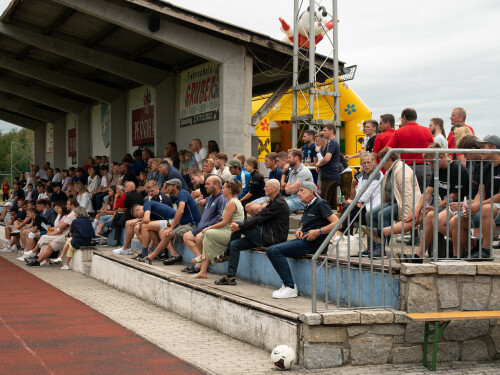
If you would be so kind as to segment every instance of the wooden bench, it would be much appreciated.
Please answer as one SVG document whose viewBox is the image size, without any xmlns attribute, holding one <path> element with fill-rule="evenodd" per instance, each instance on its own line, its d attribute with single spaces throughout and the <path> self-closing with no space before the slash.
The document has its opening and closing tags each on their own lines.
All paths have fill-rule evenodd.
<svg viewBox="0 0 500 375">
<path fill-rule="evenodd" d="M 500 311 L 458 311 L 456 312 L 445 312 L 423 313 L 412 313 L 406 314 L 412 321 L 419 322 L 425 322 L 424 344 L 423 351 L 423 365 L 433 371 L 436 371 L 437 352 L 438 340 L 446 328 L 452 321 L 467 320 L 477 320 L 500 319 Z M 429 337 L 432 332 L 434 333 L 432 362 L 430 364 L 427 360 L 427 355 L 428 341 Z M 434 323 L 434 329 L 430 330 L 429 323 Z"/>
</svg>

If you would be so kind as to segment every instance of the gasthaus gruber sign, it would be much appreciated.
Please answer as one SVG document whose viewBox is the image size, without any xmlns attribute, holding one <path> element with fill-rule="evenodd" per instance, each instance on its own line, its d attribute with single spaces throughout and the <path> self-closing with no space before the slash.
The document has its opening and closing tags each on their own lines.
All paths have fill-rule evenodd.
<svg viewBox="0 0 500 375">
<path fill-rule="evenodd" d="M 180 126 L 184 127 L 203 123 L 218 120 L 219 114 L 219 65 L 215 63 L 209 62 L 186 70 L 181 72 L 180 97 Z"/>
</svg>

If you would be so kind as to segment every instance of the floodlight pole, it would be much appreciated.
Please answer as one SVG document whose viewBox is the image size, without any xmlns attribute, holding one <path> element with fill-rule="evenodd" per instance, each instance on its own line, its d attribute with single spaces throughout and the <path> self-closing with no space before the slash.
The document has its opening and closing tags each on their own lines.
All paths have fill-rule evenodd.
<svg viewBox="0 0 500 375">
<path fill-rule="evenodd" d="M 12 187 L 13 177 L 13 147 L 14 143 L 12 140 L 11 145 L 11 166 L 10 170 L 11 168 L 10 179 L 10 184 Z"/>
<path fill-rule="evenodd" d="M 337 0 L 332 0 L 332 16 L 334 24 L 333 31 L 333 45 L 334 51 L 333 58 L 334 88 L 334 92 L 339 93 L 339 71 L 338 64 L 339 66 L 338 55 L 338 22 L 337 24 L 338 16 L 338 4 Z M 336 128 L 336 138 L 340 143 L 340 134 L 339 107 L 339 103 L 340 95 L 334 97 L 334 117 Z"/>
<path fill-rule="evenodd" d="M 293 96 L 292 119 L 292 148 L 297 148 L 297 137 L 298 121 L 293 117 L 297 116 L 298 98 L 298 93 L 295 88 L 298 84 L 298 27 L 299 7 L 298 0 L 294 0 L 294 13 L 293 36 L 293 73 L 292 80 Z"/>
</svg>

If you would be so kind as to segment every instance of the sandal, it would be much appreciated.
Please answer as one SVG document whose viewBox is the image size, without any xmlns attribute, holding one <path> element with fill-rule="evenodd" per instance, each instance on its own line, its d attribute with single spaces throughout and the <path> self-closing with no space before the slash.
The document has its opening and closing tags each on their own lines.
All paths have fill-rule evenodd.
<svg viewBox="0 0 500 375">
<path fill-rule="evenodd" d="M 225 275 L 220 279 L 215 281 L 214 284 L 217 285 L 236 285 L 235 277 L 229 277 Z"/>
<path fill-rule="evenodd" d="M 182 272 L 191 273 L 196 273 L 200 272 L 201 269 L 197 267 L 193 266 L 187 266 L 189 267 L 185 267 L 182 271 Z"/>
<path fill-rule="evenodd" d="M 205 253 L 204 253 L 200 256 L 198 256 L 192 259 L 193 262 L 198 263 L 202 263 L 205 258 L 206 258 Z"/>
<path fill-rule="evenodd" d="M 214 262 L 217 263 L 223 263 L 229 261 L 230 255 L 225 252 L 213 258 Z"/>
</svg>

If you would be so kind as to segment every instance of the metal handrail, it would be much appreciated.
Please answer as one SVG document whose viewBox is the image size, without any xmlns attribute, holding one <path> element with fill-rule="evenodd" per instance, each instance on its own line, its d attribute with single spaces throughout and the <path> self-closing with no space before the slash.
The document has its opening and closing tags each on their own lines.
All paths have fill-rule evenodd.
<svg viewBox="0 0 500 375">
<path fill-rule="evenodd" d="M 484 149 L 440 149 L 418 148 L 412 149 L 394 148 L 389 151 L 374 169 L 364 186 L 358 191 L 351 203 L 322 243 L 313 256 L 311 260 L 311 293 L 312 311 L 314 314 L 317 310 L 316 278 L 319 272 L 326 263 L 324 262 L 317 267 L 317 263 L 318 259 L 330 242 L 332 238 L 346 220 L 350 220 L 350 212 L 354 209 L 360 198 L 366 191 L 382 169 L 384 164 L 389 160 L 390 156 L 394 154 L 409 153 L 416 154 L 431 153 L 435 154 L 435 160 L 439 159 L 439 154 L 452 154 L 456 153 L 479 154 L 499 154 L 500 150 Z M 438 167 L 438 163 L 434 163 L 434 206 L 437 211 L 438 199 L 438 188 L 439 184 L 438 175 L 439 171 Z M 433 243 L 437 247 L 438 237 L 437 231 L 434 231 Z M 437 228 L 437 215 L 435 215 L 435 223 Z M 328 300 L 328 294 L 324 297 Z M 482 171 L 481 173 L 481 182 L 482 180 Z"/>
</svg>

